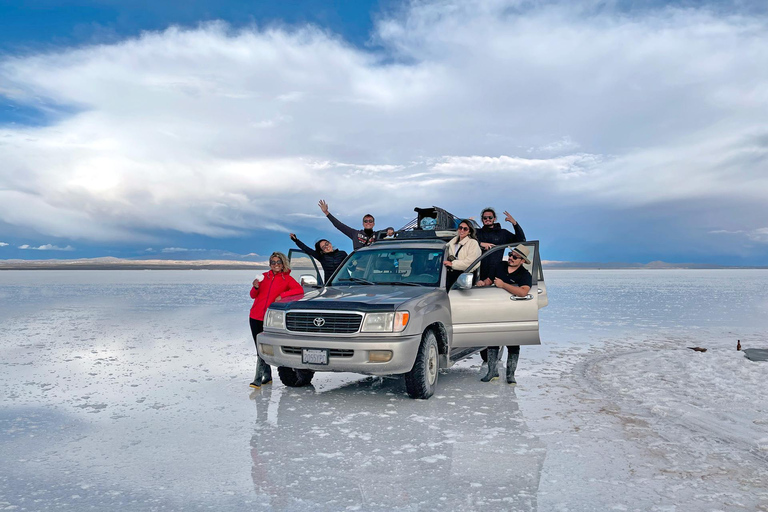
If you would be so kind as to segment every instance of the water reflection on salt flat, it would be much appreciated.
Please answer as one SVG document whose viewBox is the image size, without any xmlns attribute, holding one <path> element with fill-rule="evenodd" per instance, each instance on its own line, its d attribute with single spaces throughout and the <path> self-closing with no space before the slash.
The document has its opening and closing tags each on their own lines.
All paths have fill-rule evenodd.
<svg viewBox="0 0 768 512">
<path fill-rule="evenodd" d="M 528 511 L 537 510 L 537 491 L 546 452 L 543 443 L 529 431 L 519 409 L 513 387 L 498 383 L 485 384 L 476 381 L 474 372 L 454 370 L 440 376 L 440 393 L 427 401 L 413 401 L 404 396 L 402 379 L 367 378 L 321 393 L 311 388 L 266 387 L 251 394 L 257 413 L 251 440 L 252 476 L 256 492 L 265 497 L 272 510 L 428 510 L 447 509 L 478 510 L 487 508 Z"/>
</svg>

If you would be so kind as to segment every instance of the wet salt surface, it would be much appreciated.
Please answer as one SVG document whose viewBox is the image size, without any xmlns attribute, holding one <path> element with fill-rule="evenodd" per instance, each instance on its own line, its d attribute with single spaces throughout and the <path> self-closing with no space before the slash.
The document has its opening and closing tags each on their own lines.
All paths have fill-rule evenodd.
<svg viewBox="0 0 768 512">
<path fill-rule="evenodd" d="M 768 399 L 764 390 L 768 364 L 751 362 L 735 351 L 736 338 L 746 347 L 768 347 L 768 271 L 666 271 L 549 271 L 547 277 L 550 306 L 541 311 L 542 347 L 522 347 L 517 386 L 478 382 L 478 356 L 441 373 L 436 396 L 424 402 L 408 399 L 401 380 L 346 374 L 316 374 L 312 387 L 292 390 L 277 382 L 256 392 L 248 388 L 256 359 L 247 323 L 249 271 L 61 271 L 0 272 L 0 510 L 79 510 L 118 507 L 122 510 L 187 510 L 247 508 L 254 510 L 657 510 L 661 511 L 768 510 Z M 690 351 L 687 346 L 707 347 L 706 353 Z"/>
</svg>

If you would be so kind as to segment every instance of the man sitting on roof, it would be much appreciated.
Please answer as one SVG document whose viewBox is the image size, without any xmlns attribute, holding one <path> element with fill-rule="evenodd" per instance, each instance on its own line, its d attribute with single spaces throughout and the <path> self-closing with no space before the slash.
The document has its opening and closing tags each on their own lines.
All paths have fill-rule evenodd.
<svg viewBox="0 0 768 512">
<path fill-rule="evenodd" d="M 335 227 L 345 235 L 351 239 L 355 250 L 371 244 L 376 240 L 377 234 L 373 229 L 375 222 L 374 217 L 370 214 L 366 214 L 363 218 L 363 229 L 357 230 L 344 224 L 334 217 L 329 211 L 328 205 L 324 200 L 320 200 L 318 204 L 321 210 L 328 218 Z"/>
</svg>

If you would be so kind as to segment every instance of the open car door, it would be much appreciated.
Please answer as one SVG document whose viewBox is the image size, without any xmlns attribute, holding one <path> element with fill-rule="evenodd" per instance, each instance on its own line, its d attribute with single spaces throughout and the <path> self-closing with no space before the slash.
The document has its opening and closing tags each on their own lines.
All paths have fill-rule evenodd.
<svg viewBox="0 0 768 512">
<path fill-rule="evenodd" d="M 306 288 L 310 286 L 323 284 L 323 273 L 314 258 L 308 255 L 299 249 L 289 249 L 288 258 L 292 271 L 292 276 Z"/>
<path fill-rule="evenodd" d="M 546 306 L 546 287 L 539 293 L 539 280 L 543 286 L 538 240 L 521 243 L 529 248 L 529 258 L 532 263 L 523 265 L 532 274 L 532 287 L 526 297 L 517 297 L 502 289 L 491 286 L 461 289 L 457 283 L 448 293 L 451 307 L 453 329 L 452 347 L 472 347 L 518 345 L 540 345 L 538 313 L 541 300 Z M 492 257 L 493 264 L 506 265 L 505 255 L 509 247 L 517 247 L 518 243 L 497 246 L 484 254 L 470 266 L 466 273 L 473 273 L 473 285 L 476 283 L 482 261 Z"/>
</svg>

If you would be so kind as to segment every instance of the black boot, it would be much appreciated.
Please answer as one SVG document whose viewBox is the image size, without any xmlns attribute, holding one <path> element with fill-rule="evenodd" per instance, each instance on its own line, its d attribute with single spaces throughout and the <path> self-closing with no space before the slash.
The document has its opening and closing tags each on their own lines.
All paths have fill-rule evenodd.
<svg viewBox="0 0 768 512">
<path fill-rule="evenodd" d="M 487 374 L 483 377 L 481 379 L 482 382 L 488 382 L 494 379 L 499 377 L 497 369 L 498 357 L 499 351 L 498 347 L 488 347 L 488 370 Z"/>
<path fill-rule="evenodd" d="M 263 378 L 265 374 L 265 366 L 269 368 L 266 364 L 261 357 L 257 356 L 257 367 L 255 375 L 253 382 L 248 385 L 252 388 L 258 389 L 261 387 Z"/>
<path fill-rule="evenodd" d="M 519 353 L 508 353 L 508 356 L 506 368 L 506 377 L 507 383 L 511 384 L 516 383 L 515 376 L 515 370 L 516 370 L 519 358 Z"/>
<path fill-rule="evenodd" d="M 262 384 L 271 384 L 272 382 L 271 366 L 262 360 L 264 364 L 264 368 L 262 380 Z"/>
</svg>

